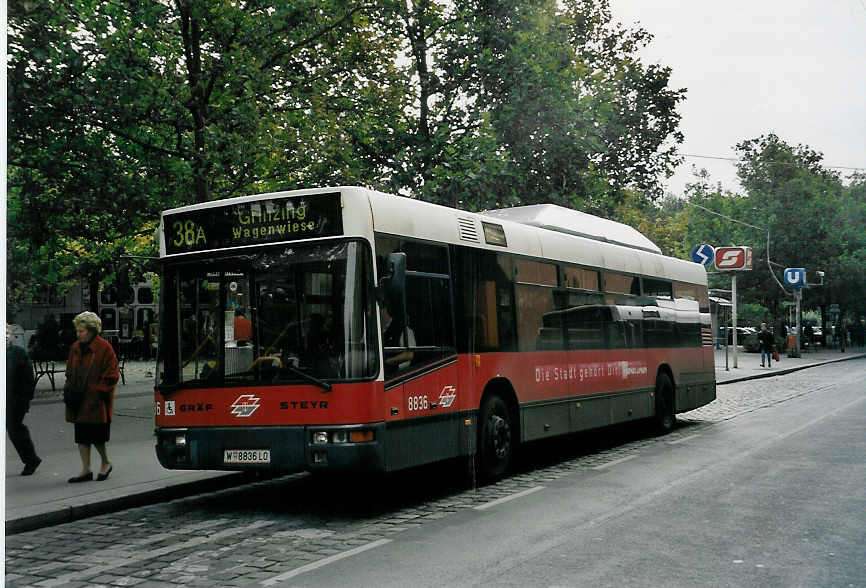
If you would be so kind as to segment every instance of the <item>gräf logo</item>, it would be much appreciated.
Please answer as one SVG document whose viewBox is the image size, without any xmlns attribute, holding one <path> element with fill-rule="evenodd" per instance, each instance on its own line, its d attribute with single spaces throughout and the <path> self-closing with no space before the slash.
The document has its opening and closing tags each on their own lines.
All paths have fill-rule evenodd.
<svg viewBox="0 0 866 588">
<path fill-rule="evenodd" d="M 238 397 L 232 404 L 232 409 L 231 414 L 240 418 L 250 417 L 259 407 L 259 398 L 251 394 L 245 394 Z"/>
<path fill-rule="evenodd" d="M 446 408 L 450 407 L 453 403 L 456 397 L 456 387 L 448 385 L 450 386 L 445 386 L 440 394 L 439 399 L 441 407 Z"/>
</svg>

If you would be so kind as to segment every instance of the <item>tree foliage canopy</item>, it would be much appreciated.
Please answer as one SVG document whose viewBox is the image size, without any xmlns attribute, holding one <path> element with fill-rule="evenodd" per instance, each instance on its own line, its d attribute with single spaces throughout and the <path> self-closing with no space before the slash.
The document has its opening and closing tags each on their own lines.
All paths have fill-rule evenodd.
<svg viewBox="0 0 866 588">
<path fill-rule="evenodd" d="M 608 214 L 634 189 L 645 200 L 659 196 L 662 177 L 671 172 L 680 135 L 676 107 L 684 92 L 668 88 L 669 69 L 641 64 L 636 52 L 651 38 L 647 32 L 614 24 L 606 0 L 471 0 L 462 4 L 435 0 L 326 0 L 214 2 L 202 0 L 147 0 L 133 3 L 92 0 L 11 0 L 9 7 L 9 277 L 12 309 L 39 283 L 57 286 L 84 277 L 98 280 L 111 273 L 111 263 L 124 253 L 152 253 L 155 222 L 161 209 L 242 194 L 320 185 L 359 184 L 471 209 L 550 201 Z"/>
<path fill-rule="evenodd" d="M 738 279 L 738 292 L 743 299 L 759 303 L 770 310 L 772 317 L 783 320 L 782 303 L 791 300 L 791 292 L 781 287 L 783 269 L 789 267 L 805 267 L 810 282 L 818 283 L 817 270 L 825 273 L 824 286 L 807 288 L 803 301 L 807 308 L 825 308 L 831 303 L 837 303 L 857 316 L 866 315 L 866 304 L 861 293 L 866 289 L 866 230 L 866 188 L 863 175 L 854 175 L 846 184 L 837 172 L 825 168 L 822 154 L 804 145 L 791 146 L 773 133 L 741 142 L 736 147 L 739 154 L 738 174 L 744 194 L 726 192 L 712 186 L 705 175 L 687 188 L 687 201 L 695 206 L 687 206 L 685 213 L 688 218 L 685 240 L 688 244 L 709 243 L 717 246 L 744 245 L 753 248 L 754 271 L 741 273 Z M 729 276 L 711 276 L 711 286 L 729 288 Z"/>
</svg>

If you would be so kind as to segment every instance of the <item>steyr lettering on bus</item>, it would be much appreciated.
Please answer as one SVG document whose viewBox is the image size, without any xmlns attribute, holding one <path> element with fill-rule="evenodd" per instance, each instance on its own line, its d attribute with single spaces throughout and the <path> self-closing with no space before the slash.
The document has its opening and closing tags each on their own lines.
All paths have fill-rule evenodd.
<svg viewBox="0 0 866 588">
<path fill-rule="evenodd" d="M 280 402 L 280 410 L 288 410 L 289 408 L 296 409 L 316 409 L 314 408 L 324 409 L 328 409 L 328 401 L 322 400 L 318 401 L 284 401 Z"/>
</svg>

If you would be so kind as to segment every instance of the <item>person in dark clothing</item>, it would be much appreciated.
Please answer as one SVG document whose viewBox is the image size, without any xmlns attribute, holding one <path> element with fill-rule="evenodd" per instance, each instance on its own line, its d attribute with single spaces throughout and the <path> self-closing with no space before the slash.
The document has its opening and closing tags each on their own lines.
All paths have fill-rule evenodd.
<svg viewBox="0 0 866 588">
<path fill-rule="evenodd" d="M 402 320 L 392 320 L 391 309 L 386 306 L 382 306 L 380 315 L 383 333 L 383 344 L 385 348 L 385 374 L 387 378 L 409 367 L 414 357 L 414 349 L 416 345 L 414 331 L 409 327 L 403 327 Z M 403 348 L 396 352 L 390 348 Z"/>
<path fill-rule="evenodd" d="M 814 348 L 814 332 L 813 328 L 811 324 L 806 324 L 803 330 L 803 334 L 805 339 L 806 346 L 810 348 Z"/>
<path fill-rule="evenodd" d="M 21 475 L 26 476 L 32 475 L 41 463 L 41 459 L 37 455 L 28 427 L 23 424 L 23 420 L 30 407 L 35 385 L 33 370 L 26 351 L 21 347 L 11 344 L 11 332 L 7 327 L 6 336 L 7 345 L 6 364 L 6 422 L 7 434 L 25 466 Z"/>
<path fill-rule="evenodd" d="M 840 347 L 840 351 L 844 353 L 846 344 L 847 336 L 847 330 L 843 321 L 838 321 L 836 328 L 836 332 Z"/>
<path fill-rule="evenodd" d="M 66 389 L 74 387 L 85 392 L 82 402 L 77 408 L 66 406 L 66 421 L 74 424 L 74 435 L 82 463 L 82 473 L 69 479 L 68 483 L 79 483 L 93 480 L 93 473 L 90 468 L 91 446 L 95 446 L 101 458 L 101 469 L 95 480 L 104 482 L 114 469 L 108 458 L 106 445 L 110 438 L 110 428 L 113 412 L 115 387 L 119 379 L 118 362 L 110 343 L 101 337 L 102 324 L 99 316 L 91 312 L 84 312 L 73 318 L 78 340 L 71 346 L 66 368 Z"/>
<path fill-rule="evenodd" d="M 767 328 L 766 323 L 761 323 L 761 330 L 758 335 L 759 345 L 760 343 L 761 361 L 761 366 L 765 366 L 765 355 L 766 357 L 767 367 L 771 367 L 771 363 L 774 344 L 774 336 Z"/>
</svg>

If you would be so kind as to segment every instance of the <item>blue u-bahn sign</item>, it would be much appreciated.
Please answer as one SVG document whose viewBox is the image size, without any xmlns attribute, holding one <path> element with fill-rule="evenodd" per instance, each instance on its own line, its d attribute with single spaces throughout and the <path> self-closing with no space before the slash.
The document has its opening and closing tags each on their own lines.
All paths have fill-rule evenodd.
<svg viewBox="0 0 866 588">
<path fill-rule="evenodd" d="M 784 283 L 793 288 L 802 288 L 806 286 L 806 272 L 805 268 L 785 268 L 783 275 Z"/>
</svg>

